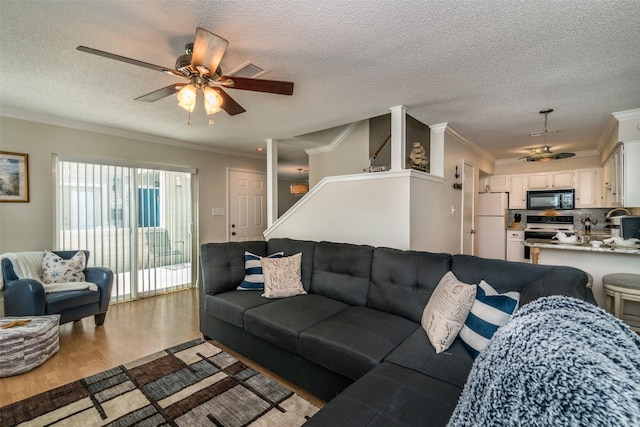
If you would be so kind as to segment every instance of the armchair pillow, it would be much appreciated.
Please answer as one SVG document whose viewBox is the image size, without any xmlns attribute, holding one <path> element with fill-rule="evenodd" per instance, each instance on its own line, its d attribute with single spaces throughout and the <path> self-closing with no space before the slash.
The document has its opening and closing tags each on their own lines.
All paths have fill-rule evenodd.
<svg viewBox="0 0 640 427">
<path fill-rule="evenodd" d="M 476 285 L 467 284 L 459 281 L 450 270 L 443 276 L 429 300 L 422 314 L 421 324 L 438 355 L 450 347 L 460 331 L 469 313 L 476 296 Z"/>
<path fill-rule="evenodd" d="M 66 260 L 52 252 L 45 251 L 42 261 L 42 280 L 44 284 L 61 283 L 84 282 L 85 280 L 86 257 L 83 251 L 79 251 L 70 259 Z"/>
</svg>

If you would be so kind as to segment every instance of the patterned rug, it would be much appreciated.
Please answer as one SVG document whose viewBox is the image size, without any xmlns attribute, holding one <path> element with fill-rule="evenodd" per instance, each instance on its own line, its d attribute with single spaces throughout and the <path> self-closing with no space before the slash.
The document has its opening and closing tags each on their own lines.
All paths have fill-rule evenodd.
<svg viewBox="0 0 640 427">
<path fill-rule="evenodd" d="M 271 379 L 249 368 L 238 360 L 210 343 L 202 340 L 194 340 L 146 357 L 135 362 L 112 369 L 4 407 L 0 408 L 0 426 L 26 425 L 31 426 L 205 426 L 300 426 L 319 409 L 315 406 Z"/>
</svg>

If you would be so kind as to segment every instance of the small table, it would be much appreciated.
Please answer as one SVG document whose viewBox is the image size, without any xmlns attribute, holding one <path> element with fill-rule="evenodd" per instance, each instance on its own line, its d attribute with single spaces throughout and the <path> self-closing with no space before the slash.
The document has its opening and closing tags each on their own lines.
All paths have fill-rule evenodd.
<svg viewBox="0 0 640 427">
<path fill-rule="evenodd" d="M 59 327 L 60 315 L 12 317 L 0 318 L 0 377 L 5 377 L 19 374 L 29 371 L 42 364 L 59 350 Z M 1 326 L 15 320 L 31 320 L 27 324 L 2 330 Z"/>
</svg>

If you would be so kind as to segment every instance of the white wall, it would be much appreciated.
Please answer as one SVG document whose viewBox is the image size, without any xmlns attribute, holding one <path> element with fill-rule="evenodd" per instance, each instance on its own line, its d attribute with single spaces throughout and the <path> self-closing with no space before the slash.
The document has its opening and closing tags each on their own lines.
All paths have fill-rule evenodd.
<svg viewBox="0 0 640 427">
<path fill-rule="evenodd" d="M 325 177 L 360 173 L 369 166 L 369 127 L 368 120 L 363 120 L 331 151 L 313 153 L 309 155 L 309 184 L 311 188 L 317 184 Z"/>
<path fill-rule="evenodd" d="M 367 174 L 327 177 L 315 187 L 295 206 L 266 231 L 266 239 L 281 237 L 321 241 L 321 240 L 392 247 L 409 250 L 410 243 L 409 228 L 410 221 L 409 178 L 411 171 L 398 173 L 386 172 L 374 174 Z"/>
<path fill-rule="evenodd" d="M 152 164 L 190 167 L 198 169 L 198 227 L 200 243 L 227 240 L 226 216 L 211 216 L 212 207 L 226 207 L 227 190 L 226 185 L 226 168 L 231 167 L 250 170 L 266 171 L 265 160 L 247 158 L 156 143 L 9 118 L 0 117 L 0 150 L 5 151 L 25 153 L 29 155 L 29 183 L 30 203 L 0 203 L 0 253 L 18 251 L 52 249 L 54 241 L 54 215 L 52 153 L 106 158 L 130 161 L 139 161 Z"/>
</svg>

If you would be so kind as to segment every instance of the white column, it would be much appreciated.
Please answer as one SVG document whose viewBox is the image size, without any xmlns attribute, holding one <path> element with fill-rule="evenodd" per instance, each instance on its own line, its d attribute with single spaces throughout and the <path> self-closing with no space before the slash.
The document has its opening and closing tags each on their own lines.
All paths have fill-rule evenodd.
<svg viewBox="0 0 640 427">
<path fill-rule="evenodd" d="M 391 108 L 391 165 L 390 170 L 393 171 L 405 170 L 406 156 L 406 108 L 403 106 L 396 106 Z"/>
<path fill-rule="evenodd" d="M 278 194 L 277 187 L 278 189 L 277 168 L 278 164 L 277 160 L 278 156 L 277 149 L 277 140 L 271 139 L 267 139 L 267 220 L 267 227 L 270 227 L 277 219 L 278 198 Z"/>
<path fill-rule="evenodd" d="M 438 124 L 430 125 L 430 173 L 437 176 L 444 177 L 444 137 L 448 122 Z"/>
</svg>

